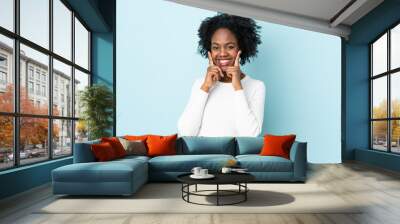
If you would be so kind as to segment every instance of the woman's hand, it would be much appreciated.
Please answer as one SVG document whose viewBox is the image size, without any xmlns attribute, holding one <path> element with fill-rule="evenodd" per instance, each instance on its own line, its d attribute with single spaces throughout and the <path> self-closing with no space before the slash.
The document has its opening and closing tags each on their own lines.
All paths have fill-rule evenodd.
<svg viewBox="0 0 400 224">
<path fill-rule="evenodd" d="M 241 51 L 239 50 L 235 60 L 234 66 L 227 67 L 226 71 L 227 77 L 231 78 L 233 87 L 234 87 L 234 90 L 240 90 L 242 89 L 241 80 L 240 60 L 240 57 Z"/>
<path fill-rule="evenodd" d="M 208 52 L 209 66 L 208 65 L 206 76 L 204 82 L 201 87 L 202 90 L 208 93 L 210 88 L 219 80 L 224 77 L 221 69 L 218 66 L 214 65 L 210 52 Z"/>
</svg>

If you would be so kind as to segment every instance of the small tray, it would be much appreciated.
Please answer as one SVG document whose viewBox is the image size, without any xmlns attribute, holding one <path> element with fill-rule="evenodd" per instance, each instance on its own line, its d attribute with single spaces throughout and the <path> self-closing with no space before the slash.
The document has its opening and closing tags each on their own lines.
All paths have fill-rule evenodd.
<svg viewBox="0 0 400 224">
<path fill-rule="evenodd" d="M 210 174 L 202 176 L 198 175 L 196 175 L 192 174 L 191 176 L 190 174 L 190 178 L 195 179 L 210 179 L 216 177 L 214 175 Z"/>
</svg>

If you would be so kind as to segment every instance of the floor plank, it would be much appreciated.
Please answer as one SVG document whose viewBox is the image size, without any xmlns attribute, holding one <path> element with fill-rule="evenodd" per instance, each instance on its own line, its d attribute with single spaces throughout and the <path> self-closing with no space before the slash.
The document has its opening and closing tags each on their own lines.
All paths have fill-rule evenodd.
<svg viewBox="0 0 400 224">
<path fill-rule="evenodd" d="M 307 183 L 316 183 L 350 203 L 356 203 L 362 206 L 361 213 L 357 214 L 237 214 L 40 214 L 32 213 L 38 208 L 57 199 L 52 195 L 50 185 L 45 185 L 4 200 L 0 201 L 0 223 L 29 224 L 65 224 L 69 223 L 90 224 L 96 223 L 113 224 L 178 224 L 182 223 L 197 224 L 219 224 L 223 223 L 236 224 L 260 224 L 264 223 L 275 224 L 286 223 L 290 224 L 307 223 L 305 224 L 322 223 L 333 224 L 337 223 L 352 224 L 387 223 L 400 224 L 400 174 L 382 169 L 355 162 L 348 162 L 341 164 L 310 164 Z"/>
</svg>

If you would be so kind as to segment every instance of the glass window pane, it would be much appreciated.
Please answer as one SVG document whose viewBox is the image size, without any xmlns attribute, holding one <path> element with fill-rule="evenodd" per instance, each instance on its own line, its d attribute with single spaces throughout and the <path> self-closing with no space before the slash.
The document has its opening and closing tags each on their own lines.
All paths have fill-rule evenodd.
<svg viewBox="0 0 400 224">
<path fill-rule="evenodd" d="M 41 118 L 37 118 L 22 117 L 20 120 L 20 164 L 25 164 L 32 163 L 49 159 L 48 146 L 48 119 Z"/>
<path fill-rule="evenodd" d="M 54 59 L 53 62 L 53 115 L 67 117 L 72 117 L 72 83 L 71 66 L 65 64 L 59 61 Z"/>
<path fill-rule="evenodd" d="M 372 133 L 373 145 L 373 149 L 384 151 L 387 151 L 387 121 L 373 121 L 372 124 Z"/>
<path fill-rule="evenodd" d="M 72 46 L 71 42 L 72 28 L 71 20 L 72 16 L 72 12 L 59 0 L 53 0 L 53 18 L 54 16 L 53 25 L 53 51 L 71 61 L 71 50 Z"/>
<path fill-rule="evenodd" d="M 53 158 L 69 155 L 73 154 L 72 153 L 72 121 L 70 120 L 53 120 L 53 131 L 52 135 L 53 139 Z"/>
<path fill-rule="evenodd" d="M 396 73 L 391 75 L 391 115 L 393 117 L 400 117 L 400 72 Z"/>
<path fill-rule="evenodd" d="M 79 118 L 81 113 L 80 100 L 80 95 L 83 90 L 89 85 L 89 75 L 80 71 L 80 70 L 75 69 L 75 117 L 77 117 Z"/>
<path fill-rule="evenodd" d="M 86 122 L 83 120 L 77 120 L 79 121 L 75 121 L 75 143 L 83 142 L 88 141 L 88 130 Z"/>
<path fill-rule="evenodd" d="M 14 112 L 14 89 L 13 56 L 13 40 L 2 35 L 0 35 L 0 111 L 5 112 Z"/>
<path fill-rule="evenodd" d="M 373 61 L 373 73 L 374 77 L 376 75 L 387 71 L 387 34 L 385 34 L 374 43 L 373 43 L 372 47 L 373 49 L 372 53 Z"/>
<path fill-rule="evenodd" d="M 12 167 L 14 163 L 13 144 L 13 128 L 14 130 L 13 122 L 13 118 L 10 116 L 0 116 L 0 166 L 0 170 L 3 169 L 7 168 Z"/>
<path fill-rule="evenodd" d="M 400 67 L 400 24 L 391 30 L 391 69 L 394 69 Z"/>
<path fill-rule="evenodd" d="M 0 7 L 1 11 L 0 16 L 0 26 L 7 29 L 11 31 L 14 31 L 13 25 L 14 9 L 14 5 L 13 7 L 14 1 L 15 0 L 0 0 Z"/>
<path fill-rule="evenodd" d="M 20 109 L 22 113 L 29 114 L 34 114 L 47 115 L 48 113 L 49 96 L 48 91 L 48 64 L 49 58 L 48 56 L 22 44 L 21 43 L 20 64 Z"/>
<path fill-rule="evenodd" d="M 86 29 L 76 17 L 75 19 L 75 63 L 86 69 L 89 69 L 89 48 L 89 33 Z"/>
<path fill-rule="evenodd" d="M 48 49 L 49 41 L 49 0 L 20 0 L 20 32 L 22 36 L 31 41 L 43 47 Z"/>
<path fill-rule="evenodd" d="M 391 121 L 391 152 L 393 152 L 400 153 L 400 120 L 395 120 Z"/>
<path fill-rule="evenodd" d="M 387 78 L 386 76 L 375 79 L 374 79 L 372 84 L 372 88 L 373 94 L 372 92 L 373 100 L 373 113 L 372 118 L 387 118 Z"/>
</svg>

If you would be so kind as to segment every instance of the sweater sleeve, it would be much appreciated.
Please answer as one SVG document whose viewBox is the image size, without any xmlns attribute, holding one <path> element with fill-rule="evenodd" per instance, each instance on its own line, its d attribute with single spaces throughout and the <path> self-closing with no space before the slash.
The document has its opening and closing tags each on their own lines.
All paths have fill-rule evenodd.
<svg viewBox="0 0 400 224">
<path fill-rule="evenodd" d="M 235 91 L 235 115 L 236 119 L 235 120 L 238 136 L 249 136 L 256 137 L 261 133 L 263 121 L 264 112 L 265 94 L 265 85 L 261 81 L 260 85 L 257 85 L 254 93 L 251 97 L 247 99 L 245 94 L 243 90 Z"/>
<path fill-rule="evenodd" d="M 194 84 L 192 88 L 190 99 L 178 121 L 178 132 L 179 136 L 197 136 L 200 129 L 204 110 L 209 94 L 204 91 L 200 89 L 200 80 L 197 80 Z"/>
</svg>

